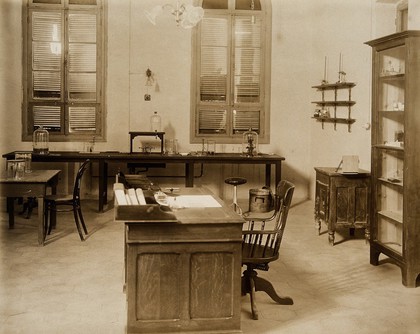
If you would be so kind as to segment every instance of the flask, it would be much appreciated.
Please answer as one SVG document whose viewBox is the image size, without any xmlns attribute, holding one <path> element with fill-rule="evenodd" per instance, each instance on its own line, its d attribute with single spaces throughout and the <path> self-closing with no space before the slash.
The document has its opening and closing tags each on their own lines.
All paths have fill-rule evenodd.
<svg viewBox="0 0 420 334">
<path fill-rule="evenodd" d="M 153 115 L 152 115 L 150 120 L 151 124 L 151 131 L 154 132 L 160 132 L 161 130 L 161 119 L 160 115 L 157 114 L 157 111 L 155 111 Z"/>
<path fill-rule="evenodd" d="M 48 154 L 49 150 L 49 134 L 47 130 L 43 128 L 42 124 L 40 127 L 33 132 L 33 152 L 37 154 Z"/>
<path fill-rule="evenodd" d="M 244 155 L 250 157 L 259 155 L 258 154 L 258 133 L 252 130 L 252 128 L 249 128 L 249 130 L 244 132 L 243 134 L 242 147 L 242 151 Z"/>
</svg>

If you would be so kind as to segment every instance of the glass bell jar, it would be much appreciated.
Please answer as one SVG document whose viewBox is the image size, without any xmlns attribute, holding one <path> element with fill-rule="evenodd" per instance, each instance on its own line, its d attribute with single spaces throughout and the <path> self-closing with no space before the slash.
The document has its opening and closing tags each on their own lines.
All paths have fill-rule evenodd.
<svg viewBox="0 0 420 334">
<path fill-rule="evenodd" d="M 258 154 L 258 133 L 254 131 L 250 128 L 249 130 L 243 133 L 242 146 L 242 151 L 243 155 L 250 157 L 259 155 Z"/>
<path fill-rule="evenodd" d="M 38 127 L 33 133 L 33 152 L 36 154 L 48 154 L 49 152 L 49 134 L 47 130 L 43 128 L 43 126 Z"/>
</svg>

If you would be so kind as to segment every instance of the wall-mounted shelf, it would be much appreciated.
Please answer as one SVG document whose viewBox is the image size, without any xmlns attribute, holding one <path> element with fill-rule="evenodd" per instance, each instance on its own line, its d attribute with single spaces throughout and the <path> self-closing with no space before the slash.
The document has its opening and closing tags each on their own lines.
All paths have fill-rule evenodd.
<svg viewBox="0 0 420 334">
<path fill-rule="evenodd" d="M 322 122 L 322 129 L 324 129 L 324 123 L 335 123 L 348 124 L 349 126 L 355 122 L 356 121 L 355 119 L 347 118 L 343 118 L 325 117 L 311 117 L 319 122 Z"/>
<path fill-rule="evenodd" d="M 324 130 L 324 123 L 333 123 L 335 131 L 337 123 L 342 124 L 347 124 L 349 133 L 351 130 L 351 126 L 356 120 L 351 117 L 351 108 L 356 102 L 351 100 L 351 90 L 356 84 L 352 82 L 336 82 L 338 83 L 316 85 L 311 87 L 316 89 L 322 93 L 322 100 L 311 102 L 322 109 L 317 109 L 312 118 L 322 123 L 322 127 Z M 348 91 L 348 99 L 344 100 L 338 98 L 338 90 L 345 90 L 346 88 Z M 337 114 L 338 108 L 342 107 L 347 108 L 347 117 L 338 117 Z M 325 96 L 325 91 L 334 91 L 334 95 L 333 99 L 327 100 Z M 331 115 L 328 109 L 324 109 L 327 107 L 333 107 L 333 114 Z"/>
<path fill-rule="evenodd" d="M 312 86 L 312 88 L 315 88 L 319 90 L 331 90 L 347 88 L 352 88 L 357 85 L 356 84 L 352 82 L 339 82 L 335 83 L 329 84 L 324 84 Z"/>
</svg>

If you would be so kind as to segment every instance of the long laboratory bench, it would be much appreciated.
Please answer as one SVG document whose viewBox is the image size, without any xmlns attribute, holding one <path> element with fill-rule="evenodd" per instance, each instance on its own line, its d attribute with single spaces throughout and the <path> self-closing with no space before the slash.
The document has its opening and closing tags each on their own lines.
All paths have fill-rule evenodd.
<svg viewBox="0 0 420 334">
<path fill-rule="evenodd" d="M 112 151 L 106 152 L 87 152 L 65 151 L 50 151 L 47 155 L 36 154 L 32 154 L 32 162 L 82 162 L 87 159 L 99 164 L 99 192 L 98 211 L 102 212 L 108 200 L 107 190 L 108 180 L 108 163 L 113 162 L 155 164 L 164 164 L 168 163 L 181 164 L 185 164 L 185 187 L 194 187 L 194 166 L 198 164 L 254 164 L 265 165 L 265 186 L 271 186 L 272 165 L 274 166 L 275 174 L 274 181 L 276 186 L 281 179 L 281 163 L 285 158 L 275 154 L 260 154 L 250 157 L 237 153 L 218 153 L 210 155 L 196 155 L 192 154 L 184 155 L 177 154 L 171 155 L 156 153 L 138 153 L 116 152 Z M 9 153 L 3 154 L 3 158 L 10 160 L 15 158 L 15 151 Z"/>
</svg>

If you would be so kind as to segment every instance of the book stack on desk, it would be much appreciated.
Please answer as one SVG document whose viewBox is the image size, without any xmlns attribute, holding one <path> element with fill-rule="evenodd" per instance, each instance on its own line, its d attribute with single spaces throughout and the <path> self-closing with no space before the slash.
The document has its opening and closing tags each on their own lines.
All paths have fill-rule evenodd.
<svg viewBox="0 0 420 334">
<path fill-rule="evenodd" d="M 133 188 L 125 189 L 123 184 L 121 183 L 115 183 L 114 186 L 114 191 L 116 203 L 120 206 L 123 205 L 147 205 L 146 200 L 142 189 L 140 188 L 136 188 L 138 189 Z"/>
<path fill-rule="evenodd" d="M 114 190 L 115 203 L 114 212 L 114 220 L 126 222 L 128 221 L 145 222 L 143 223 L 151 222 L 177 222 L 177 219 L 173 213 L 169 206 L 163 206 L 156 201 L 155 195 L 153 190 L 144 190 L 140 188 L 127 188 L 121 183 L 114 183 Z M 158 192 L 163 194 L 161 191 Z"/>
</svg>

